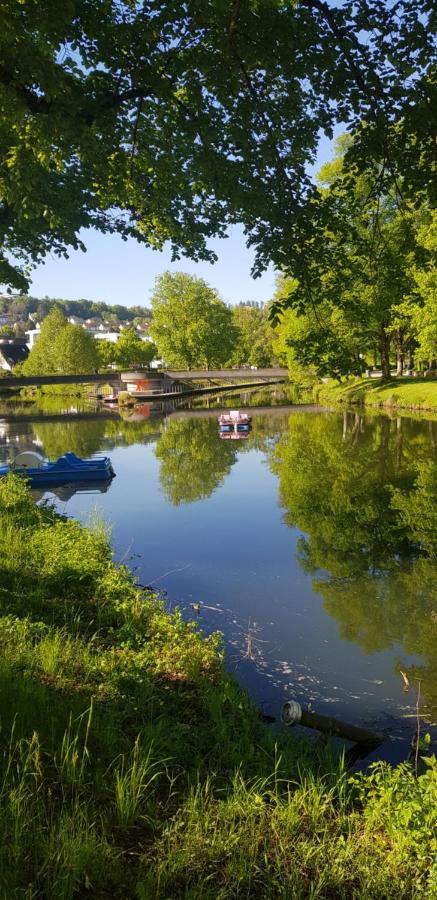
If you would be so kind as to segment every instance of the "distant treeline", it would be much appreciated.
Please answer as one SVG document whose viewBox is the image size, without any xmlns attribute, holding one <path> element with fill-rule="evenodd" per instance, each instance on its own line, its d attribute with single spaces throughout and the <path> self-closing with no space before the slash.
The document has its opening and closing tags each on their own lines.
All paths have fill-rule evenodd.
<svg viewBox="0 0 437 900">
<path fill-rule="evenodd" d="M 10 315 L 14 321 L 27 322 L 31 317 L 36 321 L 42 320 L 55 305 L 59 306 L 67 317 L 73 315 L 83 319 L 96 318 L 104 320 L 124 322 L 131 322 L 135 319 L 143 319 L 152 317 L 149 308 L 138 305 L 128 307 L 121 304 L 111 304 L 83 299 L 73 301 L 60 298 L 51 298 L 45 297 L 41 299 L 27 295 L 3 295 L 0 299 L 0 315 Z"/>
</svg>

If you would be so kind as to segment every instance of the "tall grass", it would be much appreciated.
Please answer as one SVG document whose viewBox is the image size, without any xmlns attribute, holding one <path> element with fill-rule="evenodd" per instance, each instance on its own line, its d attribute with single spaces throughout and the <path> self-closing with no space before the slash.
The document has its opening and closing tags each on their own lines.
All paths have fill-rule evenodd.
<svg viewBox="0 0 437 900">
<path fill-rule="evenodd" d="M 429 898 L 436 887 L 433 868 L 437 770 L 433 760 L 419 779 L 408 765 L 393 771 L 381 763 L 370 776 L 351 776 L 326 747 L 271 734 L 234 681 L 224 671 L 219 637 L 205 638 L 178 614 L 168 615 L 160 601 L 138 588 L 126 568 L 113 565 L 108 541 L 101 529 L 88 530 L 32 503 L 24 483 L 13 477 L 0 481 L 0 898 L 64 900 L 87 897 L 177 900 L 190 898 Z"/>
<path fill-rule="evenodd" d="M 117 823 L 121 828 L 126 829 L 140 822 L 152 826 L 156 823 L 153 814 L 156 805 L 155 792 L 155 781 L 162 776 L 164 770 L 159 767 L 163 764 L 154 761 L 152 757 L 152 745 L 142 746 L 138 737 L 130 753 L 122 756 L 114 771 L 114 794 L 116 818 Z"/>
</svg>

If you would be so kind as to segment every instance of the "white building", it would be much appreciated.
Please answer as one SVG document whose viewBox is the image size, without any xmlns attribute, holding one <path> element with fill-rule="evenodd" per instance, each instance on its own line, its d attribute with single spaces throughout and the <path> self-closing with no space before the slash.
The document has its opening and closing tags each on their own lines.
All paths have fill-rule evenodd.
<svg viewBox="0 0 437 900">
<path fill-rule="evenodd" d="M 95 340 L 106 340 L 112 343 L 116 343 L 120 336 L 123 325 L 119 331 L 107 330 L 107 324 L 100 322 L 98 327 L 94 327 L 94 321 L 89 324 L 83 320 L 78 319 L 78 317 L 71 316 L 68 320 L 71 324 L 82 324 L 82 326 Z M 27 345 L 30 351 L 33 347 L 41 332 L 41 326 L 38 322 L 35 328 L 25 332 L 28 337 Z M 138 335 L 142 341 L 151 342 L 152 339 L 147 332 L 140 333 L 137 331 Z"/>
<path fill-rule="evenodd" d="M 34 329 L 31 329 L 25 332 L 28 337 L 27 345 L 30 352 L 33 347 L 35 342 L 39 336 L 41 331 L 41 327 L 40 323 L 37 323 Z"/>
</svg>

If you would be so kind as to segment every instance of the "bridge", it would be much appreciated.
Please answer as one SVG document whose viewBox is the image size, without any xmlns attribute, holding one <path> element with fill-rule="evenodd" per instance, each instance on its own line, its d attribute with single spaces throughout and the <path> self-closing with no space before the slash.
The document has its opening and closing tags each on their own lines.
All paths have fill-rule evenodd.
<svg viewBox="0 0 437 900">
<path fill-rule="evenodd" d="M 0 378 L 0 392 L 4 389 L 18 388 L 30 386 L 34 387 L 48 385 L 75 384 L 108 384 L 116 391 L 124 388 L 142 399 L 158 395 L 167 396 L 177 393 L 199 392 L 203 389 L 195 386 L 201 383 L 217 388 L 217 382 L 228 382 L 230 388 L 248 384 L 259 385 L 285 381 L 288 375 L 287 368 L 252 368 L 196 370 L 165 370 L 161 371 L 142 369 L 126 372 L 107 371 L 107 373 L 72 375 L 9 376 Z"/>
<path fill-rule="evenodd" d="M 266 382 L 275 381 L 282 381 L 286 379 L 288 375 L 288 369 L 279 367 L 271 368 L 258 368 L 242 367 L 240 368 L 228 368 L 201 370 L 166 370 L 165 373 L 170 379 L 180 381 L 188 381 L 192 382 L 196 381 L 225 380 L 240 381 L 241 379 L 249 381 L 253 380 L 260 381 L 265 380 Z"/>
</svg>

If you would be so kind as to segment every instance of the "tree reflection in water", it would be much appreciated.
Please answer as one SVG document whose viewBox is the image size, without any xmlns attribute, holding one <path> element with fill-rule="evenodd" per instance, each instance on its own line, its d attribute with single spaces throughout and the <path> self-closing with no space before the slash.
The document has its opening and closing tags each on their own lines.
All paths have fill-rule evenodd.
<svg viewBox="0 0 437 900">
<path fill-rule="evenodd" d="M 218 427 L 215 419 L 174 419 L 170 418 L 157 442 L 155 453 L 160 462 L 160 482 L 166 496 L 175 506 L 185 503 L 190 503 L 210 496 L 229 474 L 237 456 L 236 442 L 228 442 L 220 441 L 217 433 Z"/>
<path fill-rule="evenodd" d="M 437 619 L 436 610 L 437 472 L 428 459 L 435 446 L 433 423 L 376 416 L 372 419 L 346 413 L 343 422 L 338 415 L 312 417 L 304 414 L 292 417 L 287 431 L 277 445 L 271 457 L 271 464 L 280 481 L 280 502 L 284 506 L 286 523 L 305 532 L 298 542 L 298 557 L 303 568 L 314 576 L 314 587 L 323 597 L 326 611 L 339 622 L 341 637 L 357 642 L 367 654 L 399 645 L 399 666 L 415 684 L 420 680 L 428 715 L 435 720 L 437 713 Z M 423 664 L 408 667 L 402 660 L 402 654 L 421 656 Z"/>
<path fill-rule="evenodd" d="M 43 422 L 34 423 L 34 429 L 35 435 L 42 447 L 42 451 L 50 459 L 55 460 L 67 451 L 74 452 L 79 458 L 86 458 L 100 450 L 104 437 L 106 423 L 104 419 L 75 420 L 73 416 L 69 418 L 61 418 L 57 421 Z"/>
<path fill-rule="evenodd" d="M 155 453 L 160 462 L 160 482 L 167 498 L 176 506 L 185 503 L 190 503 L 209 497 L 223 482 L 237 460 L 239 454 L 255 449 L 270 453 L 286 426 L 287 416 L 261 417 L 253 419 L 250 434 L 242 441 L 224 441 L 220 439 L 217 418 L 167 418 L 156 446 Z"/>
</svg>

